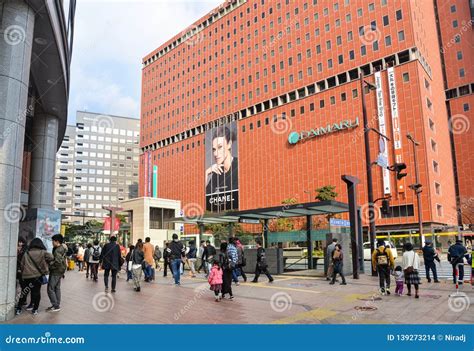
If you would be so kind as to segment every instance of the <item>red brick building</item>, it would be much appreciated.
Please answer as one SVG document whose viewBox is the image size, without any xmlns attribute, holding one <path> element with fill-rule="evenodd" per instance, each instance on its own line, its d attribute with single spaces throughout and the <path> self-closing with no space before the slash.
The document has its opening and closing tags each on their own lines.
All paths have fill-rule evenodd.
<svg viewBox="0 0 474 351">
<path fill-rule="evenodd" d="M 210 132 L 223 125 L 236 125 L 234 147 L 238 155 L 238 210 L 280 205 L 284 199 L 295 198 L 302 203 L 314 198 L 316 188 L 334 184 L 340 201 L 347 200 L 342 174 L 356 175 L 361 181 L 358 194 L 360 203 L 365 211 L 367 199 L 360 77 L 375 85 L 376 78 L 381 85 L 379 90 L 365 92 L 370 127 L 381 129 L 379 116 L 384 114 L 386 135 L 391 139 L 386 148 L 390 166 L 397 159 L 407 165 L 407 176 L 398 182 L 391 171 L 384 178 L 380 166 L 373 167 L 374 198 L 392 195 L 390 215 L 378 215 L 377 226 L 379 230 L 417 229 L 416 198 L 409 185 L 415 183 L 413 148 L 405 136 L 410 132 L 418 142 L 417 153 L 422 186 L 422 203 L 425 231 L 457 226 L 455 180 L 444 83 L 443 58 L 438 47 L 439 40 L 435 6 L 431 1 L 339 0 L 331 2 L 314 0 L 238 0 L 226 2 L 162 45 L 143 59 L 141 127 L 140 196 L 153 195 L 152 168 L 157 165 L 157 197 L 182 200 L 185 214 L 203 213 L 206 208 L 206 147 L 211 155 L 212 140 L 205 141 Z M 371 159 L 376 160 L 380 148 L 379 136 L 371 133 Z M 460 189 L 468 188 L 469 168 L 458 164 L 458 173 L 468 179 L 459 181 Z M 466 78 L 473 59 L 466 46 L 464 67 Z M 468 150 L 473 138 L 461 142 Z M 449 103 L 453 113 L 456 98 Z M 454 86 L 465 84 L 453 80 Z M 449 11 L 448 6 L 437 11 Z"/>
</svg>

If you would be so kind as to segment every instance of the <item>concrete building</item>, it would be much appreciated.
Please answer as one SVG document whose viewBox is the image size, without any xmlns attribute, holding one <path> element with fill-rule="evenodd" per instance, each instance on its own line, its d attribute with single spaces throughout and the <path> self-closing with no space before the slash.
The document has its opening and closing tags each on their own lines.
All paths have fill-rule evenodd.
<svg viewBox="0 0 474 351">
<path fill-rule="evenodd" d="M 58 152 L 56 165 L 57 171 L 55 194 L 55 208 L 63 213 L 63 221 L 72 221 L 78 223 L 94 218 L 102 219 L 109 213 L 101 208 L 105 206 L 117 206 L 122 201 L 138 197 L 139 126 L 139 119 L 78 111 L 76 118 L 76 126 L 68 126 L 66 135 Z"/>
<path fill-rule="evenodd" d="M 345 187 L 340 175 L 347 174 L 360 178 L 358 194 L 364 225 L 368 222 L 367 186 L 362 116 L 361 77 L 376 87 L 375 91 L 364 90 L 370 126 L 380 130 L 391 139 L 383 143 L 375 133 L 370 134 L 370 158 L 375 161 L 380 154 L 389 164 L 406 163 L 407 176 L 398 180 L 393 172 L 374 165 L 373 172 L 374 199 L 391 196 L 389 213 L 375 213 L 378 231 L 405 234 L 418 230 L 416 194 L 408 187 L 416 183 L 412 143 L 405 138 L 409 132 L 419 144 L 417 151 L 420 174 L 423 224 L 425 233 L 456 230 L 457 223 L 455 179 L 443 74 L 437 18 L 449 12 L 449 6 L 436 7 L 431 1 L 365 1 L 343 0 L 335 1 L 283 0 L 277 1 L 236 0 L 227 1 L 143 58 L 141 126 L 140 195 L 180 200 L 183 208 L 194 212 L 240 210 L 281 205 L 283 200 L 292 198 L 304 203 L 315 189 L 333 184 L 339 194 L 337 200 L 346 202 Z M 472 60 L 472 48 L 466 44 L 464 58 Z M 459 1 L 463 15 L 467 15 L 468 1 Z M 151 168 L 158 176 L 151 178 Z"/>
<path fill-rule="evenodd" d="M 13 316 L 16 293 L 16 278 L 17 256 L 16 252 L 20 221 L 31 211 L 31 221 L 38 221 L 41 213 L 54 213 L 54 185 L 56 152 L 63 138 L 67 122 L 67 109 L 74 23 L 75 1 L 69 1 L 70 9 L 63 9 L 63 1 L 25 0 L 0 0 L 0 196 L 0 320 L 7 320 Z M 52 218 L 46 215 L 44 220 Z"/>
</svg>

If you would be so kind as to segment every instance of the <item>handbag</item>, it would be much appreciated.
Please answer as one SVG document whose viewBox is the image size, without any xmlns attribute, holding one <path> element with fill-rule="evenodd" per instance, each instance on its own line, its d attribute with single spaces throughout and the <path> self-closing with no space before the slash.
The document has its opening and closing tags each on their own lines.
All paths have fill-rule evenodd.
<svg viewBox="0 0 474 351">
<path fill-rule="evenodd" d="M 412 265 L 407 267 L 404 271 L 405 275 L 408 275 L 413 273 L 414 271 L 414 265 L 415 257 L 416 253 L 414 252 L 413 252 L 414 254 L 413 261 Z"/>
<path fill-rule="evenodd" d="M 48 277 L 44 274 L 43 273 L 29 253 L 27 250 L 26 254 L 27 253 L 30 259 L 35 267 L 35 269 L 42 275 L 37 279 L 40 281 L 41 285 L 46 285 L 48 282 Z"/>
<path fill-rule="evenodd" d="M 133 267 L 133 255 L 134 251 L 133 250 L 130 254 L 129 261 L 127 263 L 127 269 L 128 271 L 132 271 Z"/>
</svg>

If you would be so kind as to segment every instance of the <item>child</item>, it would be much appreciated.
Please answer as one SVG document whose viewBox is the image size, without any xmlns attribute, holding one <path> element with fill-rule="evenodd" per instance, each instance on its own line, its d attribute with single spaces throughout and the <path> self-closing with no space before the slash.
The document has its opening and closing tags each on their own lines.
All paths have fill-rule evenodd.
<svg viewBox="0 0 474 351">
<path fill-rule="evenodd" d="M 213 290 L 215 294 L 215 298 L 216 302 L 220 301 L 222 298 L 222 293 L 221 293 L 223 281 L 223 271 L 219 265 L 219 264 L 218 260 L 214 260 L 213 265 L 210 272 L 208 277 L 208 281 L 210 285 L 210 290 Z"/>
<path fill-rule="evenodd" d="M 395 294 L 397 294 L 400 296 L 401 296 L 403 292 L 404 282 L 404 274 L 401 266 L 396 266 L 395 270 L 393 274 L 395 278 L 396 284 Z"/>
</svg>

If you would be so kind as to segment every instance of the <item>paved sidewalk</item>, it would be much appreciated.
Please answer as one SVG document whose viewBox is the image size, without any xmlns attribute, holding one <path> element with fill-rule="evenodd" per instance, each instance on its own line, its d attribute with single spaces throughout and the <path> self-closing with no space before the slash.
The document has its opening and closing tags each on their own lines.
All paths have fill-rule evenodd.
<svg viewBox="0 0 474 351">
<path fill-rule="evenodd" d="M 183 276 L 181 287 L 174 286 L 171 277 L 163 278 L 157 271 L 157 281 L 152 283 L 142 283 L 142 292 L 138 293 L 133 290 L 131 282 L 127 283 L 123 272 L 118 282 L 117 293 L 105 293 L 101 272 L 98 283 L 87 280 L 83 272 L 66 272 L 66 278 L 62 283 L 62 303 L 60 312 L 44 312 L 49 303 L 45 287 L 43 288 L 40 312 L 36 317 L 25 311 L 9 323 L 26 324 L 124 324 L 148 323 L 167 324 L 171 323 L 186 324 L 217 323 L 258 324 L 263 323 L 346 324 L 397 323 L 474 323 L 473 306 L 468 307 L 474 300 L 474 288 L 465 284 L 462 291 L 465 295 L 453 299 L 448 296 L 455 291 L 453 285 L 446 282 L 438 284 L 421 284 L 421 299 L 405 296 L 380 296 L 377 291 L 378 278 L 364 275 L 358 280 L 348 279 L 348 286 L 330 285 L 324 278 L 283 276 L 277 276 L 274 283 L 269 284 L 264 276 L 258 284 L 243 283 L 239 286 L 233 285 L 235 299 L 216 302 L 203 276 L 193 279 Z"/>
</svg>

